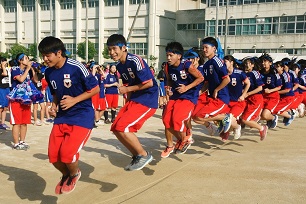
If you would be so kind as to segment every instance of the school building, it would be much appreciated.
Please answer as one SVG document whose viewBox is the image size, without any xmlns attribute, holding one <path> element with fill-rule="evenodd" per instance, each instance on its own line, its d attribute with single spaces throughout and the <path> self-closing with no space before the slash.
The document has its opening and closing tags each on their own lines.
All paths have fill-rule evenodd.
<svg viewBox="0 0 306 204">
<path fill-rule="evenodd" d="M 86 0 L 0 0 L 0 52 L 6 52 L 13 44 L 18 43 L 27 47 L 35 42 L 39 43 L 44 37 L 52 35 L 61 39 L 74 58 L 81 60 L 76 54 L 77 44 L 85 41 L 87 35 L 89 41 L 94 43 L 98 53 L 95 58 L 101 65 L 105 60 L 102 54 L 108 37 L 112 34 L 117 33 L 123 34 L 127 39 L 129 35 L 129 51 L 145 58 L 150 64 L 155 63 L 157 68 L 165 59 L 165 46 L 169 41 L 180 41 L 186 50 L 200 44 L 200 39 L 209 36 L 218 36 L 224 49 L 228 54 L 239 53 L 261 53 L 265 51 L 269 53 L 286 53 L 297 56 L 306 55 L 306 13 L 305 6 L 306 0 L 198 0 L 88 0 L 88 6 L 86 10 Z M 139 1 L 143 2 L 139 8 Z M 137 19 L 134 17 L 138 11 Z"/>
</svg>

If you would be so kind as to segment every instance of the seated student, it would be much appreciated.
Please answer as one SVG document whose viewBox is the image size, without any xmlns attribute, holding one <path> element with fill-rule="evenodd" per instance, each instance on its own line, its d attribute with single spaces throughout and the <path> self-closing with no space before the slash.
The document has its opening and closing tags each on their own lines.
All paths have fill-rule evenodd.
<svg viewBox="0 0 306 204">
<path fill-rule="evenodd" d="M 186 137 L 187 124 L 190 118 L 195 105 L 198 99 L 199 93 L 197 86 L 199 84 L 204 80 L 203 76 L 196 67 L 194 67 L 191 61 L 182 62 L 183 52 L 183 46 L 178 42 L 169 42 L 166 47 L 166 53 L 168 62 L 165 68 L 165 72 L 167 80 L 167 93 L 169 96 L 169 100 L 164 110 L 162 118 L 166 130 L 172 133 L 170 136 L 166 133 L 167 145 L 166 149 L 162 152 L 161 156 L 165 158 L 169 156 L 170 153 L 174 151 L 181 154 L 185 153 L 190 146 L 191 142 L 188 142 L 188 137 Z M 173 145 L 172 135 L 174 135 L 177 139 L 176 146 Z"/>
<path fill-rule="evenodd" d="M 230 82 L 230 79 L 227 72 L 226 66 L 221 59 L 218 58 L 215 54 L 216 50 L 218 46 L 216 39 L 211 37 L 208 37 L 204 39 L 203 38 L 202 42 L 204 54 L 209 60 L 204 64 L 203 68 L 205 75 L 205 83 L 208 83 L 209 96 L 207 98 L 204 94 L 205 100 L 201 100 L 202 94 L 199 99 L 198 103 L 195 108 L 193 114 L 192 119 L 197 123 L 205 125 L 206 127 L 209 126 L 209 121 L 222 121 L 220 124 L 219 133 L 227 133 L 231 127 L 232 116 L 229 112 L 229 106 L 228 108 L 229 100 L 229 96 L 227 84 Z"/>
</svg>

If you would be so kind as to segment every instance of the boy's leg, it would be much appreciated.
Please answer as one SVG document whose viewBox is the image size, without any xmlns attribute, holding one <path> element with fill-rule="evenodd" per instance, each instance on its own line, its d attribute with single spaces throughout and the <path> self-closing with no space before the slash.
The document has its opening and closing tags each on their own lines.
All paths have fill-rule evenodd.
<svg viewBox="0 0 306 204">
<path fill-rule="evenodd" d="M 21 127 L 20 126 L 22 125 L 18 124 L 13 124 L 12 131 L 12 133 L 14 145 L 17 145 L 19 142 L 19 135 Z"/>
<path fill-rule="evenodd" d="M 147 154 L 148 153 L 144 150 L 137 137 L 133 132 L 125 132 L 113 131 L 116 136 L 121 143 L 131 152 L 133 156 L 142 155 L 142 156 L 146 156 Z"/>
</svg>

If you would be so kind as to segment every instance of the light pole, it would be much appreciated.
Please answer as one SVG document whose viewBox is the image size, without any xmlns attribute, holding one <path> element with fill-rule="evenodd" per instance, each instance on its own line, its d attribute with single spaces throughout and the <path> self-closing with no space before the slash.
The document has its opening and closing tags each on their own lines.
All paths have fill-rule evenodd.
<svg viewBox="0 0 306 204">
<path fill-rule="evenodd" d="M 86 47 L 85 50 L 86 62 L 88 62 L 88 0 L 86 0 L 86 38 L 85 43 Z"/>
</svg>

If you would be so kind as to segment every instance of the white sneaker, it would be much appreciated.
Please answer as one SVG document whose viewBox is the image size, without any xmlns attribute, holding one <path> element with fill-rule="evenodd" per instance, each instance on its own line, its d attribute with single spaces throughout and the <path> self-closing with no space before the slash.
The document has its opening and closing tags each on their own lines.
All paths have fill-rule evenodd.
<svg viewBox="0 0 306 204">
<path fill-rule="evenodd" d="M 241 136 L 241 125 L 238 125 L 238 128 L 234 129 L 234 139 L 236 139 L 236 140 L 240 138 Z"/>
<path fill-rule="evenodd" d="M 43 125 L 42 124 L 40 120 L 38 120 L 34 122 L 34 125 L 39 126 Z"/>
<path fill-rule="evenodd" d="M 305 113 L 305 104 L 301 103 L 298 107 L 299 117 L 304 117 Z"/>
<path fill-rule="evenodd" d="M 100 120 L 97 122 L 95 122 L 95 125 L 98 126 L 104 125 L 104 122 Z"/>
<path fill-rule="evenodd" d="M 212 136 L 215 135 L 216 131 L 217 131 L 217 127 L 211 123 L 210 122 L 208 127 L 206 127 L 206 128 L 208 132 L 208 134 Z"/>
</svg>

